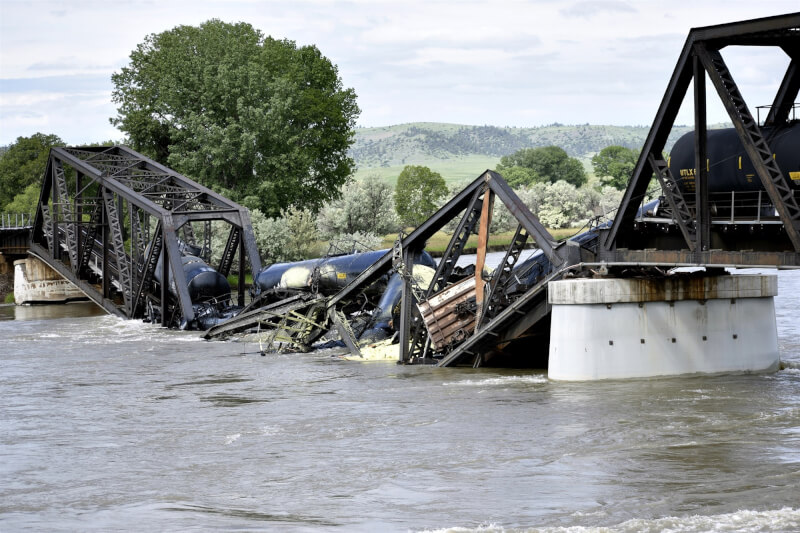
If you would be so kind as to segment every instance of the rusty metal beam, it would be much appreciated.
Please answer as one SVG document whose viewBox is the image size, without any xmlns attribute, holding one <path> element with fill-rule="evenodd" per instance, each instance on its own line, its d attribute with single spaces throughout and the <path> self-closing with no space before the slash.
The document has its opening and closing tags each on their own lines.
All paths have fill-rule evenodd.
<svg viewBox="0 0 800 533">
<path fill-rule="evenodd" d="M 476 330 L 480 323 L 484 300 L 484 284 L 483 273 L 488 246 L 490 225 L 493 205 L 494 193 L 490 190 L 484 193 L 480 218 L 479 225 L 477 252 L 475 271 L 475 294 L 477 310 L 477 315 L 475 323 Z"/>
</svg>

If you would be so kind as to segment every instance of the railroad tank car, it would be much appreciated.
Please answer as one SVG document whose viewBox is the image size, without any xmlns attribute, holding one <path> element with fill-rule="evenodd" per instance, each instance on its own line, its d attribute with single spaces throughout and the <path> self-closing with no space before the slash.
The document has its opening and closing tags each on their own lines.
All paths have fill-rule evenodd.
<svg viewBox="0 0 800 533">
<path fill-rule="evenodd" d="M 185 277 L 190 298 L 193 304 L 197 304 L 210 301 L 220 302 L 229 300 L 231 293 L 230 285 L 226 277 L 207 264 L 204 260 L 196 255 L 200 252 L 200 248 L 183 243 L 179 243 L 179 248 L 181 252 L 181 262 Z M 163 253 L 159 258 L 154 274 L 155 281 L 161 283 Z M 169 271 L 169 288 L 171 292 L 176 293 L 172 272 Z"/>
<path fill-rule="evenodd" d="M 207 264 L 204 260 L 196 255 L 200 253 L 200 248 L 179 241 L 180 259 L 195 317 L 191 324 L 181 321 L 170 324 L 181 329 L 192 328 L 207 329 L 233 316 L 240 309 L 231 305 L 231 289 L 227 278 Z M 161 310 L 158 304 L 152 300 L 148 299 L 146 316 L 145 321 L 156 323 L 161 322 Z M 162 270 L 163 252 L 158 259 L 154 274 L 154 280 L 160 285 L 162 281 Z M 168 274 L 168 287 L 173 296 L 177 294 L 173 274 L 170 268 Z M 172 320 L 177 320 L 177 316 L 173 315 Z"/>
<path fill-rule="evenodd" d="M 305 290 L 315 285 L 322 294 L 333 294 L 341 289 L 386 254 L 388 250 L 373 251 L 313 259 L 297 262 L 272 264 L 262 269 L 255 278 L 254 285 L 259 292 L 274 289 L 286 289 Z M 435 267 L 435 263 L 429 254 L 425 251 L 415 262 L 420 264 Z"/>
<path fill-rule="evenodd" d="M 734 128 L 707 130 L 707 160 L 709 192 L 752 191 L 763 190 L 763 186 Z M 791 188 L 800 189 L 800 120 L 774 127 L 762 127 L 762 133 L 775 158 L 776 163 L 787 178 Z M 673 147 L 668 162 L 672 174 L 683 192 L 695 192 L 695 162 L 694 131 L 680 137 Z"/>
</svg>

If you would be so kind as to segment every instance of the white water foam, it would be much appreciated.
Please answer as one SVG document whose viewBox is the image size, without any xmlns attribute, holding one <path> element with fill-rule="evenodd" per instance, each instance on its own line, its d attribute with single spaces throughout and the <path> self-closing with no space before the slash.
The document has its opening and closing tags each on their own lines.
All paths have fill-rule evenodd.
<svg viewBox="0 0 800 533">
<path fill-rule="evenodd" d="M 166 329 L 156 324 L 148 323 L 135 319 L 128 320 L 108 315 L 98 319 L 98 323 L 81 338 L 82 342 L 90 344 L 124 343 L 159 340 L 167 342 L 198 342 L 202 341 L 197 331 L 179 331 Z"/>
<path fill-rule="evenodd" d="M 427 530 L 420 530 L 426 533 L 575 533 L 702 533 L 710 532 L 719 533 L 734 532 L 738 533 L 779 532 L 800 531 L 800 509 L 784 507 L 776 510 L 764 511 L 742 510 L 732 513 L 705 516 L 697 515 L 682 517 L 666 517 L 654 519 L 632 519 L 614 526 L 592 526 L 509 528 L 492 524 L 479 526 L 475 528 L 456 527 Z"/>
<path fill-rule="evenodd" d="M 544 375 L 528 375 L 526 376 L 509 376 L 495 377 L 475 380 L 471 379 L 448 382 L 444 382 L 442 386 L 463 386 L 467 387 L 500 386 L 505 386 L 515 384 L 541 384 L 548 383 L 548 378 Z"/>
</svg>

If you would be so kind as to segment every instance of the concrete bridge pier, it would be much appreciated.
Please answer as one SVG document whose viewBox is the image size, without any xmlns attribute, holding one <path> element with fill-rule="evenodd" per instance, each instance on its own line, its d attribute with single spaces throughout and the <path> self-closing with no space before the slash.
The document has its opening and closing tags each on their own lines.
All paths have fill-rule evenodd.
<svg viewBox="0 0 800 533">
<path fill-rule="evenodd" d="M 777 293 L 777 275 L 725 275 L 704 277 L 671 276 L 658 279 L 571 279 L 551 282 L 548 287 L 548 300 L 552 307 L 552 316 L 548 371 L 550 379 L 566 381 L 635 378 L 703 373 L 750 372 L 775 371 L 779 365 L 774 298 Z"/>
<path fill-rule="evenodd" d="M 35 257 L 29 257 L 25 259 L 14 261 L 14 296 L 16 305 L 36 303 L 63 303 L 88 299 L 85 294 L 42 261 Z"/>
</svg>

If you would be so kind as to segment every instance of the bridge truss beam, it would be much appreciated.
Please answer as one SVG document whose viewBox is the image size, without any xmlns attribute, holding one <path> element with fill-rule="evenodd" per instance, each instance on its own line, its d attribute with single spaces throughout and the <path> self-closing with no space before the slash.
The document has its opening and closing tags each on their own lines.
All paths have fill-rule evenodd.
<svg viewBox="0 0 800 533">
<path fill-rule="evenodd" d="M 47 165 L 33 226 L 31 251 L 80 288 L 93 300 L 111 313 L 127 318 L 143 318 L 148 305 L 160 306 L 162 325 L 177 323 L 186 326 L 195 318 L 181 259 L 181 251 L 187 245 L 196 245 L 195 235 L 202 233 L 201 254 L 208 257 L 212 221 L 227 224 L 235 238 L 223 254 L 228 270 L 237 253 L 242 274 L 247 265 L 247 257 L 252 274 L 256 274 L 261 266 L 249 215 L 246 209 L 170 169 L 124 146 L 104 147 L 52 148 Z M 238 290 L 239 304 L 244 305 L 245 276 L 240 274 Z"/>
<path fill-rule="evenodd" d="M 766 126 L 785 123 L 800 88 L 800 13 L 786 15 L 694 29 L 689 33 L 613 223 L 602 235 L 600 259 L 611 262 L 617 260 L 616 250 L 631 248 L 638 209 L 647 192 L 651 177 L 655 173 L 683 236 L 684 248 L 698 257 L 696 263 L 702 263 L 703 254 L 711 249 L 709 203 L 707 187 L 706 149 L 705 78 L 708 77 L 726 109 L 743 145 L 784 228 L 793 252 L 800 252 L 800 208 L 786 177 L 776 165 L 767 141 L 742 96 L 720 52 L 726 46 L 771 46 L 782 50 L 791 60 L 765 122 Z M 674 179 L 664 167 L 662 152 L 689 86 L 694 82 L 696 187 L 694 210 L 687 209 L 683 199 L 677 195 Z"/>
</svg>

